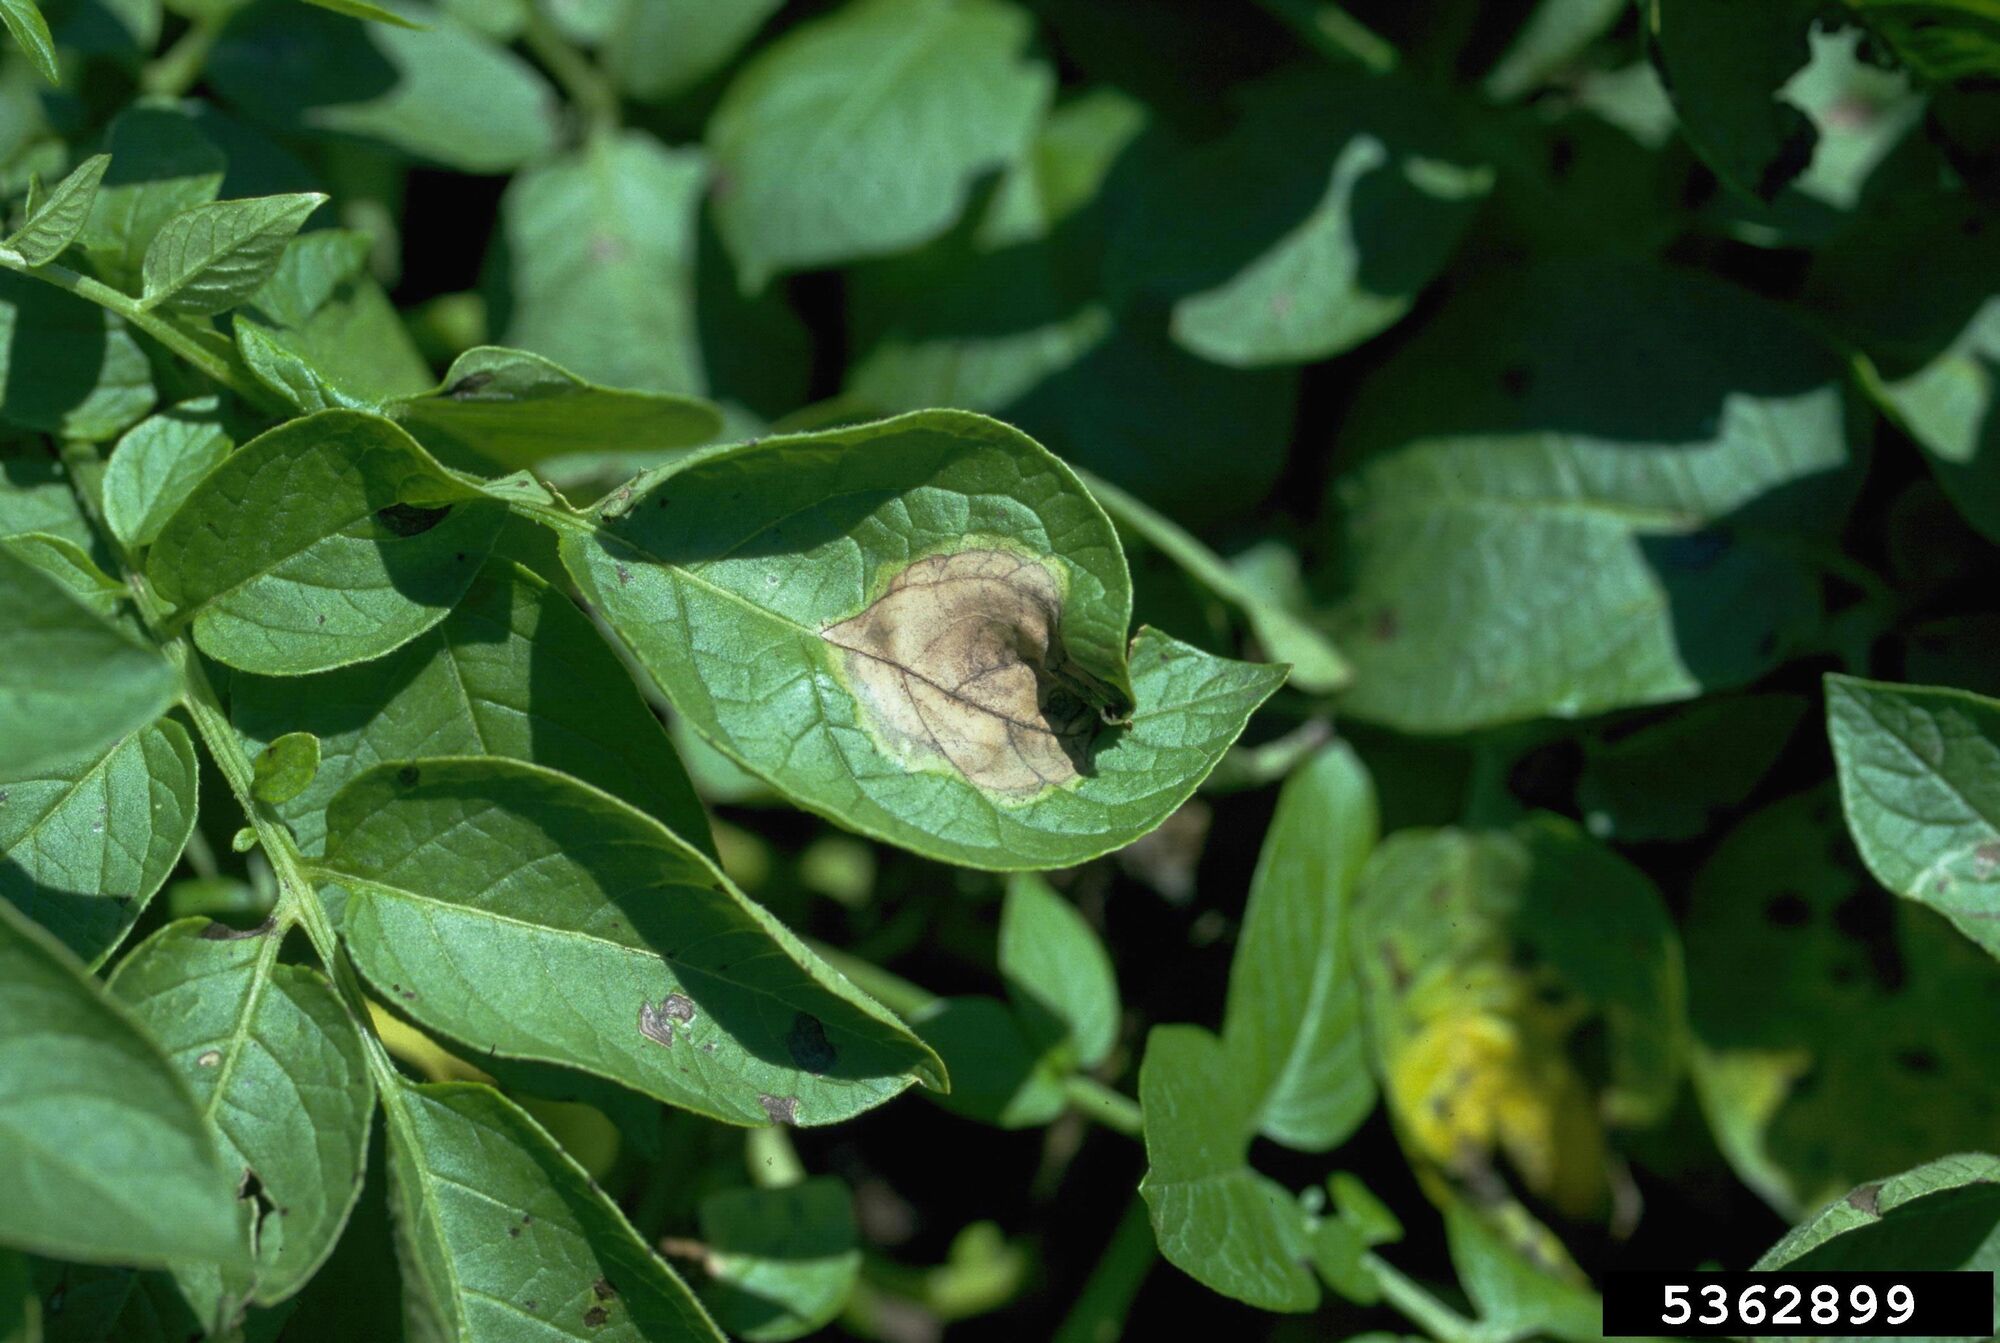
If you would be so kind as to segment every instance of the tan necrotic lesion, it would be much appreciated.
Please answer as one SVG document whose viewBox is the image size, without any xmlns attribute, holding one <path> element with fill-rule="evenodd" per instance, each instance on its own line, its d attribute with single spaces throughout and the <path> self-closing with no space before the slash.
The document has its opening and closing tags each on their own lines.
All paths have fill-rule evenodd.
<svg viewBox="0 0 2000 1343">
<path fill-rule="evenodd" d="M 1069 664 L 1060 639 L 1063 587 L 1049 568 L 1035 560 L 1000 550 L 974 549 L 917 560 L 897 575 L 883 595 L 860 613 L 823 631 L 823 639 L 839 650 L 844 672 L 873 734 L 897 758 L 917 769 L 945 765 L 985 792 L 1020 798 L 1062 786 L 1089 772 L 1089 748 L 1103 721 L 1088 694 L 1089 678 Z"/>
</svg>

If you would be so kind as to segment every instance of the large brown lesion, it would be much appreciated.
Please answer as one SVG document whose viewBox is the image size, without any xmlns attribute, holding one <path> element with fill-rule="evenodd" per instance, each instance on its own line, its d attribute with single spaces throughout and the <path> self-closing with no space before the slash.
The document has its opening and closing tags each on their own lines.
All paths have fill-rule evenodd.
<svg viewBox="0 0 2000 1343">
<path fill-rule="evenodd" d="M 899 758 L 916 767 L 944 764 L 987 793 L 1030 796 L 1090 773 L 1091 752 L 1113 698 L 1103 686 L 1069 660 L 1060 638 L 1064 591 L 1048 567 L 1032 559 L 1000 550 L 975 549 L 917 560 L 899 574 L 880 598 L 859 614 L 824 630 L 822 638 L 839 650 L 844 671 L 873 733 Z"/>
</svg>

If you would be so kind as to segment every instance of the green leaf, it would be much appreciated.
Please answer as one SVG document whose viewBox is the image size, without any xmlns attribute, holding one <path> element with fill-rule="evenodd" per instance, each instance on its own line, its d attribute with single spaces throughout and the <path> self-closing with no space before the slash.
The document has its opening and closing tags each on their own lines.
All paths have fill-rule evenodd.
<svg viewBox="0 0 2000 1343">
<path fill-rule="evenodd" d="M 239 350 L 258 378 L 306 413 L 335 407 L 377 409 L 396 397 L 420 395 L 432 388 L 434 375 L 417 351 L 403 322 L 379 285 L 363 271 L 367 253 L 364 235 L 321 230 L 293 239 L 274 274 L 233 319 Z"/>
<path fill-rule="evenodd" d="M 1280 1144 L 1308 1151 L 1327 1151 L 1342 1142 L 1374 1107 L 1377 1093 L 1368 1069 L 1360 984 L 1348 959 L 1349 906 L 1359 874 L 1378 838 L 1379 822 L 1373 783 L 1351 748 L 1336 742 L 1302 765 L 1285 784 L 1259 857 L 1231 970 L 1222 1043 L 1239 1089 L 1251 1099 L 1253 1128 Z"/>
<path fill-rule="evenodd" d="M 92 557 L 101 567 L 113 561 L 83 510 L 67 469 L 58 459 L 50 457 L 40 444 L 19 443 L 0 447 L 0 536 L 43 534 L 61 538 Z"/>
<path fill-rule="evenodd" d="M 1693 879 L 1686 928 L 1691 1016 L 1697 1040 L 1695 1088 L 1718 1144 L 1741 1179 L 1790 1220 L 1802 1216 L 1863 1180 L 1990 1139 L 2000 1086 L 1990 1063 L 2000 1049 L 2000 1019 L 1977 1005 L 2000 1000 L 2000 965 L 1931 910 L 1891 896 L 1872 883 L 1843 836 L 1839 802 L 1829 785 L 1772 804 L 1728 833 Z"/>
<path fill-rule="evenodd" d="M 160 597 L 180 608 L 177 618 L 192 621 L 195 641 L 204 652 L 233 667 L 271 675 L 302 675 L 381 656 L 436 625 L 469 586 L 500 528 L 504 508 L 448 473 L 400 429 L 385 419 L 348 411 L 328 411 L 278 427 L 250 442 L 205 477 L 161 530 L 148 557 L 147 572 Z"/>
<path fill-rule="evenodd" d="M 201 315 L 217 314 L 244 302 L 266 282 L 277 266 L 287 243 L 314 211 L 329 199 L 323 193 L 301 193 L 208 203 L 183 211 L 166 221 L 148 246 L 143 263 L 143 302 L 147 307 L 163 306 L 172 311 Z"/>
<path fill-rule="evenodd" d="M 708 124 L 707 141 L 726 183 L 713 202 L 719 229 L 735 260 L 745 291 L 756 291 L 779 272 L 906 250 L 943 233 L 961 210 L 974 177 L 1005 164 L 1025 149 L 1051 93 L 1048 68 L 1021 56 L 1032 29 L 1028 15 L 999 0 L 857 0 L 836 13 L 791 31 L 749 63 L 731 84 Z"/>
<path fill-rule="evenodd" d="M 521 762 L 486 758 L 430 760 L 368 771 L 347 785 L 328 808 L 328 876 L 350 892 L 343 930 L 358 967 L 397 1007 L 476 1051 L 574 1066 L 714 1118 L 741 1124 L 835 1122 L 882 1103 L 918 1080 L 941 1081 L 936 1057 L 890 1015 L 827 967 L 768 913 L 738 892 L 709 859 L 642 813 L 573 779 Z"/>
<path fill-rule="evenodd" d="M 0 21 L 26 53 L 37 72 L 52 85 L 60 83 L 55 48 L 47 25 L 33 0 L 0 0 Z"/>
<path fill-rule="evenodd" d="M 991 413 L 1021 427 L 1069 461 L 1099 472 L 1191 525 L 1234 515 L 1263 496 L 1285 460 L 1296 397 L 1296 373 L 1283 369 L 1236 372 L 1193 356 L 1170 340 L 1164 316 L 1149 309 L 1114 311 L 1098 279 L 1112 218 L 1127 196 L 1113 188 L 1155 154 L 1145 106 L 1109 88 L 1087 92 L 1051 113 L 1032 149 L 1004 177 L 984 216 L 915 255 L 856 268 L 848 274 L 854 359 L 845 388 L 862 403 L 889 412 L 946 406 Z"/>
<path fill-rule="evenodd" d="M 691 447 L 717 437 L 723 424 L 715 407 L 693 398 L 596 386 L 537 354 L 496 347 L 479 347 L 459 356 L 434 392 L 390 402 L 386 412 L 436 453 L 458 452 L 508 470 L 532 467 L 548 458 L 571 452 L 612 450 L 657 451 Z"/>
<path fill-rule="evenodd" d="M 1229 135 L 1193 149 L 1150 179 L 1127 214 L 1111 257 L 1110 285 L 1172 303 L 1172 335 L 1184 347 L 1214 362 L 1241 367 L 1317 361 L 1358 345 L 1401 319 L 1448 258 L 1493 181 L 1492 169 L 1473 160 L 1461 143 L 1447 103 L 1419 86 L 1388 78 L 1313 70 L 1246 87 L 1241 118 Z"/>
<path fill-rule="evenodd" d="M 1685 137 L 1722 181 L 1756 199 L 1768 201 L 1809 166 L 1818 136 L 1813 124 L 1795 104 L 1780 97 L 1780 90 L 1809 59 L 1808 27 L 1820 7 L 1819 0 L 1776 0 L 1747 10 L 1726 0 L 1649 0 L 1645 10 L 1652 58 L 1674 103 Z"/>
<path fill-rule="evenodd" d="M 151 410 L 156 395 L 146 355 L 120 319 L 105 310 L 30 277 L 13 272 L 0 272 L 0 421 L 92 443 L 113 438 Z"/>
<path fill-rule="evenodd" d="M 1002 912 L 998 954 L 999 966 L 1022 1022 L 1045 1047 L 1066 1042 L 1073 1047 L 1075 1065 L 1092 1069 L 1103 1061 L 1116 1041 L 1120 1018 L 1120 1002 L 1113 964 L 1099 937 L 1082 915 L 1039 876 L 1019 873 L 1009 881 Z"/>
<path fill-rule="evenodd" d="M 1891 685 L 1835 675 L 1826 678 L 1827 716 L 1848 827 L 1870 871 L 1890 890 L 1935 909 L 1986 950 L 2000 957 L 2000 781 L 2000 701 L 1946 688 Z"/>
<path fill-rule="evenodd" d="M 819 1177 L 781 1188 L 739 1188 L 708 1195 L 699 1206 L 699 1225 L 707 1250 L 705 1263 L 713 1279 L 702 1293 L 717 1322 L 733 1336 L 751 1343 L 787 1343 L 820 1330 L 839 1314 L 860 1276 L 861 1258 L 849 1189 L 839 1178 Z"/>
<path fill-rule="evenodd" d="M 618 26 L 605 45 L 603 60 L 625 91 L 640 101 L 662 101 L 688 89 L 722 68 L 782 6 L 784 0 L 626 0 Z"/>
<path fill-rule="evenodd" d="M 1063 1079 L 1070 1069 L 1045 1040 L 1032 1037 L 1021 1015 L 1000 1000 L 979 995 L 934 1000 L 909 1016 L 910 1024 L 942 1061 L 951 1081 L 951 1091 L 932 1097 L 943 1108 L 1002 1129 L 1034 1128 L 1050 1124 L 1068 1104 Z"/>
<path fill-rule="evenodd" d="M 1324 695 L 1345 688 L 1352 678 L 1351 669 L 1327 636 L 1305 619 L 1259 591 L 1228 564 L 1178 524 L 1107 481 L 1079 471 L 1094 496 L 1120 528 L 1167 556 L 1203 589 L 1238 610 L 1264 655 L 1290 667 L 1289 684 L 1309 694 Z"/>
<path fill-rule="evenodd" d="M 171 107 L 144 106 L 126 109 L 112 124 L 105 148 L 112 158 L 92 202 L 86 222 L 75 240 L 103 279 L 117 286 L 136 290 L 149 244 L 167 220 L 183 211 L 212 201 L 220 189 L 226 164 L 223 154 L 186 113 Z"/>
<path fill-rule="evenodd" d="M 1588 739 L 1576 798 L 1590 832 L 1599 838 L 1630 842 L 1693 839 L 1703 833 L 1716 813 L 1741 804 L 1770 770 L 1794 734 L 1807 709 L 1806 700 L 1796 695 L 1760 694 L 1703 700 L 1668 718 L 1619 733 L 1615 729 Z"/>
<path fill-rule="evenodd" d="M 259 800 L 273 804 L 282 804 L 296 798 L 310 786 L 319 769 L 321 758 L 321 744 L 316 736 L 308 732 L 291 732 L 278 737 L 256 755 L 251 793 Z"/>
<path fill-rule="evenodd" d="M 1548 1336 L 1583 1343 L 1593 1343 L 1602 1338 L 1602 1303 L 1579 1273 L 1565 1277 L 1524 1254 L 1471 1209 L 1455 1198 L 1444 1207 L 1444 1220 L 1452 1262 L 1464 1291 L 1480 1313 L 1480 1326 L 1495 1336 L 1509 1338 Z"/>
<path fill-rule="evenodd" d="M 54 938 L 0 900 L 0 1072 L 9 1082 L 0 1095 L 0 1182 L 10 1193 L 0 1204 L 0 1243 L 69 1259 L 151 1265 L 204 1260 L 232 1263 L 242 1259 L 230 1175 L 218 1161 L 192 1097 L 163 1054 Z"/>
<path fill-rule="evenodd" d="M 67 538 L 41 533 L 25 533 L 0 538 L 0 548 L 59 582 L 96 614 L 114 620 L 131 591 L 104 573 L 89 555 Z"/>
<path fill-rule="evenodd" d="M 1308 1220 L 1293 1194 L 1245 1164 L 1249 1135 L 1255 1129 L 1254 1099 L 1239 1086 L 1229 1053 L 1210 1035 L 1194 1026 L 1156 1026 L 1149 1035 L 1139 1085 L 1149 1167 L 1140 1187 L 1164 1258 L 1213 1290 L 1268 1311 L 1305 1312 L 1317 1306 L 1321 1295 L 1311 1270 Z"/>
<path fill-rule="evenodd" d="M 644 476 L 598 505 L 596 535 L 563 537 L 563 561 L 585 595 L 699 735 L 797 803 L 854 829 L 953 862 L 1001 870 L 1069 865 L 1118 847 L 1156 827 L 1193 790 L 1282 677 L 1281 669 L 1224 661 L 1142 629 L 1126 662 L 1129 584 L 1112 527 L 1071 473 L 1032 441 L 981 416 L 931 411 L 860 427 L 776 438 L 716 450 Z M 963 609 L 962 639 L 924 644 L 920 630 Z M 969 685 L 982 639 L 1008 668 Z"/>
<path fill-rule="evenodd" d="M 218 421 L 216 400 L 208 397 L 169 408 L 142 421 L 121 438 L 108 463 L 103 480 L 103 507 L 106 525 L 125 546 L 135 548 L 151 544 L 170 517 L 206 475 L 227 458 L 235 445 Z"/>
<path fill-rule="evenodd" d="M 511 266 L 505 338 L 608 386 L 700 395 L 708 385 L 695 317 L 696 222 L 707 169 L 698 150 L 668 150 L 650 135 L 630 130 L 527 170 L 510 183 L 500 207 Z"/>
<path fill-rule="evenodd" d="M 210 1268 L 177 1270 L 184 1294 L 209 1318 L 225 1317 L 245 1295 L 259 1305 L 272 1305 L 294 1294 L 329 1256 L 360 1193 L 375 1095 L 359 1033 L 329 981 L 316 969 L 277 961 L 281 932 L 237 934 L 201 918 L 162 927 L 120 963 L 107 988 L 154 1036 L 192 1092 L 228 1169 L 242 1172 L 239 1197 L 247 1244 L 254 1248 L 255 1267 L 221 1274 Z"/>
<path fill-rule="evenodd" d="M 362 20 L 383 23 L 402 28 L 420 30 L 423 25 L 413 22 L 390 10 L 363 0 L 306 0 L 304 1 L 335 13 Z"/>
<path fill-rule="evenodd" d="M 546 156 L 556 147 L 556 114 L 562 103 L 544 78 L 522 58 L 427 3 L 397 3 L 397 11 L 424 28 L 352 23 L 339 16 L 286 3 L 262 3 L 232 22 L 214 49 L 205 73 L 224 97 L 251 117 L 284 132 L 354 137 L 467 173 L 503 174 Z"/>
<path fill-rule="evenodd" d="M 1455 732 L 1542 715 L 1576 718 L 1625 706 L 1682 699 L 1753 680 L 1818 623 L 1820 579 L 1801 554 L 1831 541 L 1858 479 L 1864 418 L 1846 404 L 1840 368 L 1817 339 L 1785 314 L 1701 277 L 1621 263 L 1563 263 L 1510 270 L 1456 300 L 1371 378 L 1342 425 L 1343 444 L 1361 463 L 1338 482 L 1349 585 L 1334 628 L 1357 677 L 1344 706 L 1356 716 L 1413 732 Z"/>
<path fill-rule="evenodd" d="M 1993 0 L 1844 0 L 1850 10 L 1912 71 L 1925 80 L 1937 84 L 1956 83 L 2000 73 L 2000 5 Z"/>
<path fill-rule="evenodd" d="M 666 733 L 601 635 L 562 593 L 514 565 L 496 561 L 488 565 L 443 623 L 380 660 L 323 674 L 309 681 L 241 675 L 231 679 L 230 715 L 254 751 L 293 731 L 311 732 L 321 740 L 320 770 L 303 793 L 274 807 L 309 855 L 323 850 L 326 805 L 345 783 L 377 762 L 439 754 L 508 756 L 567 773 L 651 814 L 704 853 L 713 853 L 708 821 Z"/>
<path fill-rule="evenodd" d="M 96 192 L 110 162 L 109 155 L 99 154 L 86 159 L 71 172 L 33 209 L 24 225 L 5 240 L 4 246 L 18 253 L 30 266 L 38 266 L 54 260 L 76 239 L 89 215 Z"/>
<path fill-rule="evenodd" d="M 7 551 L 0 551 L 0 627 L 8 631 L 7 657 L 0 659 L 0 778 L 23 775 L 102 748 L 157 717 L 173 699 L 177 686 L 175 675 L 159 653 L 92 612 L 56 580 Z"/>
<path fill-rule="evenodd" d="M 197 819 L 197 763 L 188 733 L 173 719 L 161 719 L 126 736 L 106 751 L 0 777 L 0 895 L 51 932 L 88 965 L 100 965 L 131 929 L 179 860 Z"/>
<path fill-rule="evenodd" d="M 461 1083 L 401 1084 L 385 1098 L 391 1154 L 391 1199 L 402 1243 L 405 1284 L 436 1311 L 436 1333 L 414 1334 L 480 1343 L 541 1335 L 616 1343 L 724 1343 L 720 1334 L 684 1283 L 644 1245 L 615 1206 L 527 1114 L 485 1086 Z"/>
<path fill-rule="evenodd" d="M 1540 0 L 1481 83 L 1484 92 L 1496 101 L 1509 102 L 1530 92 L 1571 64 L 1582 50 L 1616 24 L 1627 8 L 1623 0 Z"/>
<path fill-rule="evenodd" d="M 1994 1271 L 2000 1264 L 2000 1158 L 1977 1152 L 1965 1152 L 1936 1159 L 1897 1175 L 1861 1184 L 1794 1228 L 1752 1266 L 1760 1271 L 1829 1272 L 1872 1270 Z"/>
<path fill-rule="evenodd" d="M 42 1313 L 25 1257 L 10 1250 L 0 1250 L 0 1343 L 42 1343 Z"/>
</svg>

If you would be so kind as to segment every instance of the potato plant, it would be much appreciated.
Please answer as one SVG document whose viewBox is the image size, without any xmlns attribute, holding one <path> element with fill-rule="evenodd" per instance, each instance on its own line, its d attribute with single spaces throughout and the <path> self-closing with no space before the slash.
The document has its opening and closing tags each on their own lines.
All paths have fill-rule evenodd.
<svg viewBox="0 0 2000 1343">
<path fill-rule="evenodd" d="M 0 1038 L 0 1342 L 1122 1339 L 1597 1340 L 1605 1275 L 1621 1268 L 1999 1268 L 2000 792 L 2000 23 L 1989 0 L 1244 0 L 0 0 Z"/>
</svg>

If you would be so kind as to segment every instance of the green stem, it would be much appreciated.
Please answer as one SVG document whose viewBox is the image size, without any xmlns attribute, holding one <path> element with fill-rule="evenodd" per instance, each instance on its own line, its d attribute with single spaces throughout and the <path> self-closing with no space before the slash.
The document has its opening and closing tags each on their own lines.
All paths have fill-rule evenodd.
<svg viewBox="0 0 2000 1343">
<path fill-rule="evenodd" d="M 170 48 L 143 68 L 139 77 L 140 87 L 149 94 L 177 97 L 186 93 L 198 79 L 215 44 L 223 29 L 226 15 L 197 19 Z"/>
<path fill-rule="evenodd" d="M 538 4 L 530 4 L 524 37 L 528 49 L 549 72 L 583 116 L 587 139 L 595 140 L 615 130 L 619 123 L 619 100 L 616 90 L 602 70 L 567 40 L 546 17 Z"/>
<path fill-rule="evenodd" d="M 1112 1088 L 1086 1075 L 1078 1073 L 1065 1078 L 1065 1090 L 1071 1106 L 1080 1114 L 1112 1130 L 1133 1138 L 1140 1138 L 1143 1133 L 1141 1109 L 1138 1103 Z"/>
<path fill-rule="evenodd" d="M 31 267 L 19 254 L 0 248 L 0 267 L 20 272 L 71 293 L 113 313 L 260 411 L 277 416 L 288 416 L 292 410 L 244 368 L 219 338 L 214 342 L 204 341 L 197 333 L 146 307 L 129 295 L 88 276 L 54 263 Z"/>
<path fill-rule="evenodd" d="M 759 1188 L 772 1189 L 788 1187 L 802 1182 L 806 1177 L 806 1171 L 787 1132 L 781 1127 L 749 1129 L 745 1135 L 745 1159 L 751 1182 Z"/>
<path fill-rule="evenodd" d="M 1157 1258 L 1157 1245 L 1144 1201 L 1136 1196 L 1129 1203 L 1110 1241 L 1080 1294 L 1054 1336 L 1051 1343 L 1113 1343 L 1122 1336 L 1131 1305 Z"/>
<path fill-rule="evenodd" d="M 1377 1281 L 1387 1302 L 1441 1343 L 1475 1343 L 1483 1337 L 1483 1330 L 1439 1301 L 1429 1292 L 1379 1256 L 1369 1252 L 1363 1256 L 1363 1263 Z"/>
<path fill-rule="evenodd" d="M 1317 0 L 1262 0 L 1264 8 L 1285 22 L 1323 55 L 1343 64 L 1356 64 L 1376 75 L 1386 73 L 1397 66 L 1400 56 L 1395 46 L 1374 32 L 1338 5 Z"/>
</svg>

